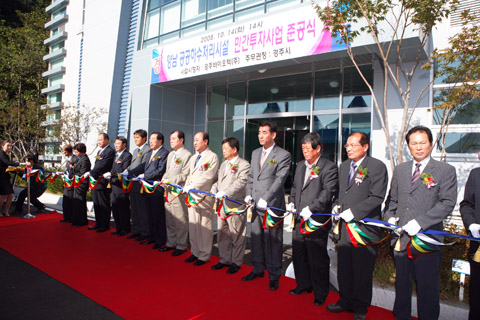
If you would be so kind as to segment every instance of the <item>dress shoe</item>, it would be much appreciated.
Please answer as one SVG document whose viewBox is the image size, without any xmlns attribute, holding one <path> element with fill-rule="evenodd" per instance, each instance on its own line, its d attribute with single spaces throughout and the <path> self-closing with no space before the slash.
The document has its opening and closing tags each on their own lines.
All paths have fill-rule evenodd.
<svg viewBox="0 0 480 320">
<path fill-rule="evenodd" d="M 354 313 L 354 320 L 366 320 L 366 314 L 362 314 Z"/>
<path fill-rule="evenodd" d="M 323 305 L 325 301 L 323 300 L 318 299 L 314 299 L 314 305 L 317 306 L 321 306 Z"/>
<path fill-rule="evenodd" d="M 171 255 L 173 256 L 177 256 L 181 255 L 187 251 L 185 250 L 183 250 L 175 249 L 172 253 Z"/>
<path fill-rule="evenodd" d="M 337 304 L 329 304 L 327 307 L 327 309 L 329 312 L 336 313 L 346 312 L 348 310 L 343 307 Z"/>
<path fill-rule="evenodd" d="M 197 261 L 197 257 L 192 254 L 192 255 L 185 260 L 186 263 L 190 263 L 195 261 L 196 259 Z"/>
<path fill-rule="evenodd" d="M 109 230 L 108 228 L 99 228 L 99 229 L 95 231 L 98 233 L 100 233 L 105 232 Z"/>
<path fill-rule="evenodd" d="M 303 293 L 303 292 L 310 293 L 312 292 L 312 289 L 310 288 L 302 289 L 297 287 L 297 288 L 290 290 L 289 293 L 293 295 L 299 295 Z"/>
<path fill-rule="evenodd" d="M 110 235 L 116 235 L 120 232 L 114 231 L 110 233 L 112 234 Z"/>
<path fill-rule="evenodd" d="M 174 249 L 173 247 L 165 246 L 161 248 L 160 247 L 159 252 L 166 252 Z"/>
<path fill-rule="evenodd" d="M 155 250 L 157 249 L 161 249 L 164 245 L 156 244 L 151 248 Z"/>
<path fill-rule="evenodd" d="M 82 223 L 80 224 L 72 224 L 73 226 L 80 227 L 86 226 L 89 224 L 87 223 Z"/>
<path fill-rule="evenodd" d="M 139 237 L 139 234 L 132 234 L 128 236 L 127 239 L 133 239 Z"/>
<path fill-rule="evenodd" d="M 65 219 L 60 220 L 61 223 L 71 222 L 72 221 Z"/>
<path fill-rule="evenodd" d="M 232 263 L 229 269 L 228 269 L 226 273 L 229 274 L 233 274 L 239 271 L 240 267 L 241 266 L 239 266 L 234 263 Z"/>
<path fill-rule="evenodd" d="M 206 263 L 208 262 L 206 261 L 205 261 L 198 259 L 199 260 L 195 261 L 194 266 L 200 266 L 205 264 Z"/>
<path fill-rule="evenodd" d="M 116 235 L 120 236 L 124 236 L 130 233 L 129 232 L 129 231 L 124 230 L 120 232 Z"/>
<path fill-rule="evenodd" d="M 147 238 L 142 236 L 139 236 L 139 238 L 138 236 L 136 240 L 135 238 L 136 241 L 141 242 L 147 240 Z"/>
<path fill-rule="evenodd" d="M 39 208 L 36 208 L 35 214 L 36 213 L 43 213 L 47 212 L 46 208 L 47 207 L 43 206 Z"/>
<path fill-rule="evenodd" d="M 279 287 L 279 281 L 277 280 L 270 280 L 269 285 L 269 289 L 273 291 L 277 290 Z"/>
<path fill-rule="evenodd" d="M 242 278 L 243 281 L 251 281 L 257 278 L 262 278 L 264 277 L 264 273 L 265 272 L 257 273 L 252 272 L 247 275 L 243 277 Z"/>
<path fill-rule="evenodd" d="M 90 226 L 89 225 L 88 230 L 94 230 L 99 228 L 99 226 L 97 225 L 93 225 L 95 226 Z"/>
<path fill-rule="evenodd" d="M 147 240 L 140 243 L 142 245 L 147 245 L 152 244 L 155 242 L 152 240 Z"/>
<path fill-rule="evenodd" d="M 212 266 L 211 268 L 214 270 L 218 270 L 223 268 L 229 266 L 229 265 L 221 263 L 222 262 L 218 262 L 218 263 Z"/>
</svg>

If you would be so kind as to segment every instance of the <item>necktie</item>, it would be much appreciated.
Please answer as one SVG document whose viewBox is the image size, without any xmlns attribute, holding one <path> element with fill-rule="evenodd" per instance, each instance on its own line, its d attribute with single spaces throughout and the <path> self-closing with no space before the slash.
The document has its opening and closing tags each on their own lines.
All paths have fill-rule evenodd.
<svg viewBox="0 0 480 320">
<path fill-rule="evenodd" d="M 139 156 L 137 155 L 139 154 L 141 149 L 139 148 L 137 148 L 136 151 L 135 156 Z"/>
<path fill-rule="evenodd" d="M 197 158 L 196 158 L 194 167 L 196 167 L 199 160 L 200 160 L 201 156 L 201 154 L 198 154 Z"/>
<path fill-rule="evenodd" d="M 420 168 L 421 164 L 420 163 L 416 163 L 415 165 L 415 169 L 413 174 L 412 177 L 412 186 L 416 183 L 420 176 Z"/>
<path fill-rule="evenodd" d="M 120 155 L 121 154 L 117 153 L 116 156 L 115 160 L 119 160 L 118 159 Z"/>
<path fill-rule="evenodd" d="M 355 174 L 357 166 L 353 161 L 351 164 L 351 166 L 349 174 L 348 183 L 350 184 Z"/>
<path fill-rule="evenodd" d="M 260 161 L 260 167 L 261 169 L 263 165 L 266 159 L 266 157 L 267 153 L 265 149 L 264 151 L 263 149 L 262 154 Z"/>
<path fill-rule="evenodd" d="M 152 150 L 151 156 L 149 160 L 149 162 L 151 162 L 156 152 L 157 151 L 154 151 Z"/>
</svg>

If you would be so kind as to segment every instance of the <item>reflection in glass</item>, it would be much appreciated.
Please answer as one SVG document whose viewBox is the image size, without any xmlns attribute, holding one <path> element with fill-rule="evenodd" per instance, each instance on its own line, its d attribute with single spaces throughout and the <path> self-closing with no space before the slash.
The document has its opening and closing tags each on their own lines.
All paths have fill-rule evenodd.
<svg viewBox="0 0 480 320">
<path fill-rule="evenodd" d="M 338 114 L 336 115 L 316 115 L 313 120 L 314 124 L 314 132 L 316 132 L 321 136 L 322 146 L 322 156 L 332 161 L 336 162 L 338 157 L 338 134 L 339 118 Z"/>
<path fill-rule="evenodd" d="M 340 96 L 341 84 L 342 83 L 340 69 L 333 69 L 317 72 L 315 74 L 315 95 L 314 110 L 337 109 L 339 108 L 339 100 Z"/>
<path fill-rule="evenodd" d="M 159 38 L 159 42 L 160 44 L 164 44 L 174 42 L 179 38 L 179 32 L 177 31 L 178 32 L 174 32 L 167 35 L 165 35 Z"/>
<path fill-rule="evenodd" d="M 236 116 L 243 116 L 245 107 L 245 82 L 229 84 L 228 89 L 228 98 L 227 113 L 227 117 Z"/>
<path fill-rule="evenodd" d="M 160 6 L 160 0 L 150 0 L 148 6 L 148 10 L 151 10 Z"/>
<path fill-rule="evenodd" d="M 272 12 L 285 10 L 285 9 L 300 3 L 302 1 L 296 0 L 279 0 L 269 3 L 267 3 L 267 12 Z"/>
<path fill-rule="evenodd" d="M 205 20 L 205 0 L 197 1 L 199 0 L 182 0 L 183 4 L 182 15 L 182 20 L 181 24 L 183 28 L 184 27 L 192 25 Z"/>
<path fill-rule="evenodd" d="M 465 132 L 461 133 L 453 132 L 448 132 L 446 136 L 445 149 L 447 153 L 477 153 L 480 149 L 480 133 L 472 132 L 469 133 Z M 437 149 L 440 153 L 441 149 L 441 139 L 438 140 Z"/>
<path fill-rule="evenodd" d="M 181 36 L 182 38 L 185 37 L 197 35 L 204 32 L 205 30 L 205 23 L 201 23 L 201 24 L 188 28 L 182 30 L 181 32 Z"/>
<path fill-rule="evenodd" d="M 352 108 L 367 107 L 371 107 L 371 94 L 368 87 L 360 75 L 355 67 L 349 67 L 344 69 L 344 77 L 343 100 L 343 107 L 348 109 Z M 373 70 L 371 64 L 366 66 L 360 66 L 362 73 L 370 84 L 373 85 Z"/>
<path fill-rule="evenodd" d="M 248 108 L 248 114 L 260 114 L 281 112 L 304 111 L 310 111 L 312 83 L 310 73 L 251 81 L 249 85 Z"/>
<path fill-rule="evenodd" d="M 356 114 L 344 114 L 342 122 L 342 146 L 347 143 L 348 136 L 355 132 L 361 132 L 365 133 L 370 136 L 371 130 L 371 113 L 360 113 Z M 348 158 L 344 149 L 342 155 L 342 161 L 344 161 Z"/>
<path fill-rule="evenodd" d="M 221 147 L 221 143 L 223 140 L 224 135 L 223 134 L 224 122 L 222 121 L 209 121 L 208 123 L 208 127 L 207 131 L 209 134 L 209 147 L 212 151 L 216 153 L 220 160 L 223 158 L 222 148 Z"/>
<path fill-rule="evenodd" d="M 264 2 L 264 0 L 236 0 L 235 3 L 235 7 L 236 11 L 237 11 L 244 8 L 249 7 L 254 5 L 259 4 Z"/>
<path fill-rule="evenodd" d="M 480 124 L 480 99 L 465 96 L 461 104 L 460 104 L 451 110 L 446 114 L 444 109 L 436 107 L 446 102 L 448 98 L 449 91 L 446 89 L 444 90 L 435 90 L 433 99 L 434 105 L 433 112 L 434 124 L 441 125 L 443 122 L 443 117 L 447 117 L 446 121 L 451 120 L 451 124 Z"/>
<path fill-rule="evenodd" d="M 158 36 L 159 28 L 159 24 L 160 10 L 158 9 L 147 13 L 145 27 L 145 39 L 149 39 Z"/>
<path fill-rule="evenodd" d="M 227 121 L 227 128 L 226 137 L 233 137 L 237 138 L 240 142 L 240 146 L 239 155 L 244 158 L 243 150 L 244 146 L 243 145 L 244 141 L 243 137 L 244 129 L 244 121 L 242 120 L 234 120 L 232 121 Z"/>
<path fill-rule="evenodd" d="M 232 24 L 233 20 L 233 14 L 232 14 L 219 18 L 207 22 L 207 29 L 209 30 L 226 26 L 230 26 Z"/>
<path fill-rule="evenodd" d="M 208 0 L 208 17 L 209 19 L 225 14 L 232 12 L 233 12 L 233 0 Z"/>
<path fill-rule="evenodd" d="M 180 13 L 181 3 L 182 2 L 178 1 L 162 7 L 161 16 L 160 34 L 164 34 L 178 29 L 180 28 Z"/>
<path fill-rule="evenodd" d="M 225 96 L 226 92 L 226 86 L 224 85 L 220 85 L 218 86 L 214 86 L 210 88 L 210 95 L 208 115 L 209 120 L 213 118 L 219 118 L 223 119 L 224 117 Z M 222 131 L 222 135 L 223 137 L 223 133 Z"/>
<path fill-rule="evenodd" d="M 264 4 L 260 6 L 254 7 L 250 9 L 245 10 L 235 14 L 235 21 L 237 22 L 242 21 L 246 21 L 254 18 L 264 14 Z"/>
</svg>

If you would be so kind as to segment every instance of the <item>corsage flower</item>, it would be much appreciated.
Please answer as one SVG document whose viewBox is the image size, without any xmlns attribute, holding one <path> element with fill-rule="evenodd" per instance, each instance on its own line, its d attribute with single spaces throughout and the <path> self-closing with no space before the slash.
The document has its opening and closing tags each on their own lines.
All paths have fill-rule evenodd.
<svg viewBox="0 0 480 320">
<path fill-rule="evenodd" d="M 230 173 L 233 173 L 231 174 L 235 173 L 238 168 L 238 163 L 236 164 L 230 164 Z"/>
<path fill-rule="evenodd" d="M 278 162 L 274 159 L 269 160 L 266 164 L 268 165 L 272 165 L 277 163 Z"/>
<path fill-rule="evenodd" d="M 362 168 L 361 164 L 358 168 L 357 172 L 355 176 L 355 183 L 358 185 L 360 185 L 366 177 L 368 173 L 368 169 L 366 168 Z"/>
<path fill-rule="evenodd" d="M 422 183 L 426 185 L 428 189 L 432 188 L 432 187 L 436 186 L 436 182 L 435 184 L 434 179 L 431 174 L 432 173 L 427 172 L 426 174 L 425 172 L 421 174 L 420 177 L 422 181 Z"/>
<path fill-rule="evenodd" d="M 204 164 L 199 167 L 200 172 L 201 171 L 205 171 L 210 167 L 210 163 L 208 162 Z"/>
<path fill-rule="evenodd" d="M 319 168 L 320 167 L 316 166 L 310 171 L 310 179 L 312 180 L 318 178 Z"/>
</svg>

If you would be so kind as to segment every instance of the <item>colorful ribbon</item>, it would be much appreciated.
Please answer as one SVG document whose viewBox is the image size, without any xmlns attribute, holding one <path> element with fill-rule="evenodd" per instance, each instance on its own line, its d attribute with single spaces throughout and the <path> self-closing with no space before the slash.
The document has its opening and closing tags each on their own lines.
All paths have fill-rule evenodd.
<svg viewBox="0 0 480 320">
<path fill-rule="evenodd" d="M 269 228 L 273 228 L 277 226 L 283 222 L 283 220 L 292 212 L 287 212 L 282 216 L 276 215 L 271 209 L 271 207 L 267 207 L 267 208 L 264 215 L 262 224 L 264 229 L 266 230 L 268 225 Z M 277 221 L 279 222 L 275 222 L 275 219 L 279 220 Z"/>
<path fill-rule="evenodd" d="M 302 220 L 301 225 L 300 223 L 299 229 L 302 234 L 309 234 L 322 228 L 326 226 L 332 219 L 332 217 L 329 218 L 326 222 L 322 223 L 317 222 L 310 217 L 308 220 Z"/>
<path fill-rule="evenodd" d="M 198 205 L 204 201 L 206 197 L 206 195 L 202 197 L 199 197 L 195 196 L 190 192 L 187 193 L 186 201 L 186 205 L 189 207 L 194 207 Z"/>
<path fill-rule="evenodd" d="M 151 194 L 155 192 L 157 188 L 161 186 L 161 183 L 157 181 L 153 181 L 153 184 L 151 184 L 145 180 L 139 180 L 141 183 L 143 187 L 143 189 L 146 193 Z"/>
<path fill-rule="evenodd" d="M 227 198 L 222 198 L 218 207 L 216 211 L 218 216 L 221 220 L 225 220 L 231 217 L 231 216 L 243 214 L 245 212 L 252 206 L 247 204 L 245 209 L 236 208 L 229 208 L 227 207 L 225 199 Z M 224 214 L 225 218 L 223 218 L 221 213 L 222 209 Z"/>
<path fill-rule="evenodd" d="M 118 178 L 122 185 L 122 191 L 125 193 L 130 193 L 133 186 L 133 181 L 127 177 L 125 175 L 125 177 L 119 174 L 118 173 Z"/>
<path fill-rule="evenodd" d="M 167 203 L 171 203 L 173 201 L 179 196 L 183 193 L 183 189 L 179 187 L 176 187 L 170 184 L 166 190 L 166 194 L 165 199 Z M 173 199 L 169 199 L 169 194 L 173 195 Z"/>
</svg>

